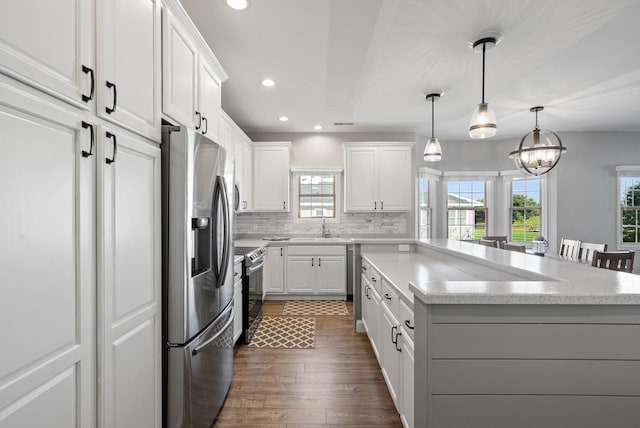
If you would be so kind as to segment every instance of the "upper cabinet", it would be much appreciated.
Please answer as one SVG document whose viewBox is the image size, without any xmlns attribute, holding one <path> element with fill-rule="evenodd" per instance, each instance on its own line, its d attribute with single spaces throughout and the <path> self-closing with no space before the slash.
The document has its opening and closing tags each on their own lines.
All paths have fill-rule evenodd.
<svg viewBox="0 0 640 428">
<path fill-rule="evenodd" d="M 190 127 L 215 140 L 219 138 L 219 123 L 221 111 L 221 83 L 228 77 L 177 1 L 167 1 L 163 13 L 162 49 L 163 57 L 162 109 L 164 114 L 179 124 Z"/>
<path fill-rule="evenodd" d="M 96 85 L 93 58 L 94 36 L 92 22 L 92 0 L 61 1 L 41 0 L 7 2 L 3 11 L 0 15 L 0 71 L 83 109 L 90 109 L 94 93 L 92 89 Z"/>
<path fill-rule="evenodd" d="M 238 193 L 235 197 L 239 197 L 237 212 L 246 212 L 252 210 L 252 177 L 253 173 L 252 168 L 252 141 L 237 124 L 222 110 L 219 122 L 219 132 L 220 136 L 217 141 L 224 147 L 228 156 L 234 159 L 235 169 L 235 183 L 238 189 Z"/>
<path fill-rule="evenodd" d="M 392 142 L 385 142 L 381 143 L 345 143 L 344 147 L 345 177 L 344 183 L 345 189 L 345 212 L 366 212 L 407 211 L 411 210 L 411 147 L 414 143 Z"/>
<path fill-rule="evenodd" d="M 289 171 L 290 169 L 290 156 L 291 142 L 254 142 L 253 147 L 253 211 L 290 211 Z"/>
<path fill-rule="evenodd" d="M 96 17 L 98 33 L 97 58 L 98 65 L 96 86 L 97 96 L 97 114 L 103 118 L 156 140 L 161 138 L 161 120 L 160 101 L 161 79 L 160 0 L 98 0 Z"/>
</svg>

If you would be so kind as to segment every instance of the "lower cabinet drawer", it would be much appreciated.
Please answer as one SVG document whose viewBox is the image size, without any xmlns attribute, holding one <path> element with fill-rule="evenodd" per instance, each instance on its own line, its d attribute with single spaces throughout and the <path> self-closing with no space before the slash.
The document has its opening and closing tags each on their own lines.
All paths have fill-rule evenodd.
<svg viewBox="0 0 640 428">
<path fill-rule="evenodd" d="M 401 300 L 400 301 L 400 313 L 399 320 L 405 330 L 409 335 L 412 340 L 414 339 L 414 314 L 413 309 L 410 308 L 408 304 Z"/>
<path fill-rule="evenodd" d="M 397 293 L 391 285 L 390 286 L 384 277 L 381 281 L 381 298 L 383 303 L 388 307 L 395 318 L 399 320 L 400 314 L 400 305 L 399 297 Z"/>
</svg>

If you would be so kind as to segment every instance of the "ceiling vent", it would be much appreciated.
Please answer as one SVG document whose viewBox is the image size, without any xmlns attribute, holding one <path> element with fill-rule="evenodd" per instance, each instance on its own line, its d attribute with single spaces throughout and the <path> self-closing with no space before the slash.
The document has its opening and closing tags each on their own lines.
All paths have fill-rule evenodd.
<svg viewBox="0 0 640 428">
<path fill-rule="evenodd" d="M 338 126 L 353 126 L 354 124 L 354 122 L 334 122 L 333 125 Z"/>
</svg>

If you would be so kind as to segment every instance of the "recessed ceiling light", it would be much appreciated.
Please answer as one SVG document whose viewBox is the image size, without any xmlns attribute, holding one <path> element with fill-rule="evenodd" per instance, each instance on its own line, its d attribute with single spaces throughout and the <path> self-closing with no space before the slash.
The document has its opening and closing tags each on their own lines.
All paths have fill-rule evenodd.
<svg viewBox="0 0 640 428">
<path fill-rule="evenodd" d="M 290 119 L 286 116 L 280 116 L 278 119 L 279 121 L 284 122 L 288 121 Z"/>
<path fill-rule="evenodd" d="M 247 8 L 248 6 L 248 0 L 226 0 L 227 5 L 233 9 L 238 10 L 243 10 Z"/>
<path fill-rule="evenodd" d="M 313 128 L 316 130 L 321 130 L 323 129 L 322 125 L 315 125 Z"/>
<path fill-rule="evenodd" d="M 275 81 L 267 78 L 261 81 L 262 86 L 268 87 L 272 87 L 275 86 Z"/>
</svg>

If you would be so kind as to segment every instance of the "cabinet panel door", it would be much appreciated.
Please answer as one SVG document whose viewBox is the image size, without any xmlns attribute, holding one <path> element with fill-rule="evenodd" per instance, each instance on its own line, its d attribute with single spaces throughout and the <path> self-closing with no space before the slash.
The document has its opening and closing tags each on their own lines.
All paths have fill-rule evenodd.
<svg viewBox="0 0 640 428">
<path fill-rule="evenodd" d="M 161 75 L 160 46 L 160 2 L 156 0 L 98 0 L 97 9 L 98 46 L 97 51 L 98 69 L 97 94 L 98 100 L 97 115 L 157 141 L 161 138 L 160 125 L 161 121 L 160 102 Z M 114 112 L 110 112 L 114 105 L 114 97 L 117 92 L 117 101 Z M 107 87 L 107 82 L 114 84 L 115 88 Z"/>
<path fill-rule="evenodd" d="M 197 104 L 197 69 L 198 53 L 195 45 L 187 33 L 173 17 L 166 6 L 163 10 L 163 37 L 162 54 L 163 85 L 162 96 L 163 112 L 180 124 L 198 129 L 202 127 L 201 118 L 196 118 Z"/>
<path fill-rule="evenodd" d="M 382 211 L 409 211 L 411 203 L 411 152 L 410 148 L 404 147 L 381 147 L 379 157 L 380 172 L 379 181 L 380 185 L 379 204 L 378 208 Z"/>
<path fill-rule="evenodd" d="M 101 399 L 98 418 L 102 426 L 138 426 L 161 427 L 161 303 L 160 238 L 161 234 L 160 213 L 160 149 L 138 137 L 111 129 L 100 129 L 102 139 L 98 153 L 99 224 L 99 281 L 98 304 L 101 310 L 98 320 L 99 395 Z M 107 165 L 106 158 L 112 158 L 115 152 L 115 161 Z M 116 138 L 108 138 L 106 132 L 111 132 Z"/>
<path fill-rule="evenodd" d="M 201 128 L 202 133 L 215 141 L 219 140 L 220 133 L 219 128 L 219 123 L 221 104 L 221 85 L 215 73 L 208 63 L 200 56 L 198 79 L 199 90 L 198 93 L 198 104 L 202 116 L 203 124 Z"/>
<path fill-rule="evenodd" d="M 3 10 L 0 14 L 0 70 L 14 77 L 84 109 L 88 109 L 90 101 L 83 101 L 82 95 L 90 96 L 91 78 L 89 72 L 83 72 L 83 66 L 93 68 L 92 48 L 94 39 L 91 14 L 92 0 L 21 0 L 17 1 L 4 2 Z"/>
<path fill-rule="evenodd" d="M 316 259 L 318 260 L 317 277 L 317 292 L 320 294 L 342 294 L 346 295 L 346 260 L 344 256 L 320 256 Z"/>
<path fill-rule="evenodd" d="M 35 90 L 24 93 L 6 84 L 9 78 L 0 77 L 0 201 L 0 255 L 2 267 L 0 271 L 0 336 L 2 340 L 2 356 L 0 360 L 0 427 L 33 427 L 37 426 L 90 427 L 94 422 L 95 380 L 95 256 L 95 156 L 82 157 L 82 150 L 89 150 L 89 132 L 81 128 L 81 118 L 65 104 L 38 98 Z"/>
<path fill-rule="evenodd" d="M 397 345 L 392 341 L 396 339 L 398 323 L 391 312 L 382 304 L 382 312 L 380 337 L 382 341 L 382 371 L 391 396 L 398 409 L 398 398 L 400 375 L 401 354 L 396 348 Z"/>
<path fill-rule="evenodd" d="M 369 338 L 376 357 L 380 365 L 382 366 L 382 340 L 380 332 L 381 332 L 382 306 L 380 295 L 374 287 L 370 287 L 369 290 L 370 299 L 369 310 L 369 321 L 368 325 L 369 329 Z"/>
<path fill-rule="evenodd" d="M 400 409 L 401 417 L 406 428 L 414 428 L 414 368 L 415 364 L 414 351 L 414 344 L 407 336 L 407 331 L 403 328 L 403 332 L 400 340 L 402 352 L 401 359 L 401 393 L 400 400 L 401 404 Z"/>
<path fill-rule="evenodd" d="M 284 247 L 268 247 L 267 259 L 264 272 L 265 284 L 266 293 L 284 293 Z"/>
<path fill-rule="evenodd" d="M 289 149 L 280 147 L 254 147 L 254 162 L 253 193 L 254 210 L 259 211 L 289 211 L 289 170 L 290 166 Z"/>
<path fill-rule="evenodd" d="M 345 211 L 374 211 L 378 208 L 377 197 L 377 181 L 376 148 L 368 148 L 350 147 L 346 149 L 345 158 Z"/>
<path fill-rule="evenodd" d="M 310 294 L 315 292 L 315 269 L 317 261 L 317 257 L 305 256 L 289 256 L 287 262 L 287 291 L 290 293 L 305 293 Z"/>
<path fill-rule="evenodd" d="M 361 316 L 364 327 L 366 332 L 370 336 L 369 328 L 370 318 L 370 310 L 371 300 L 368 281 L 365 276 L 366 275 L 361 275 Z"/>
<path fill-rule="evenodd" d="M 243 146 L 243 180 L 244 191 L 241 195 L 241 204 L 240 208 L 244 210 L 252 210 L 252 150 L 250 144 L 244 141 Z"/>
<path fill-rule="evenodd" d="M 245 186 L 244 179 L 244 159 L 243 142 L 240 135 L 238 133 L 239 131 L 234 129 L 234 141 L 235 175 L 235 180 L 239 187 L 240 197 L 243 198 Z M 242 202 L 240 202 L 239 210 L 243 209 L 242 208 Z"/>
</svg>

